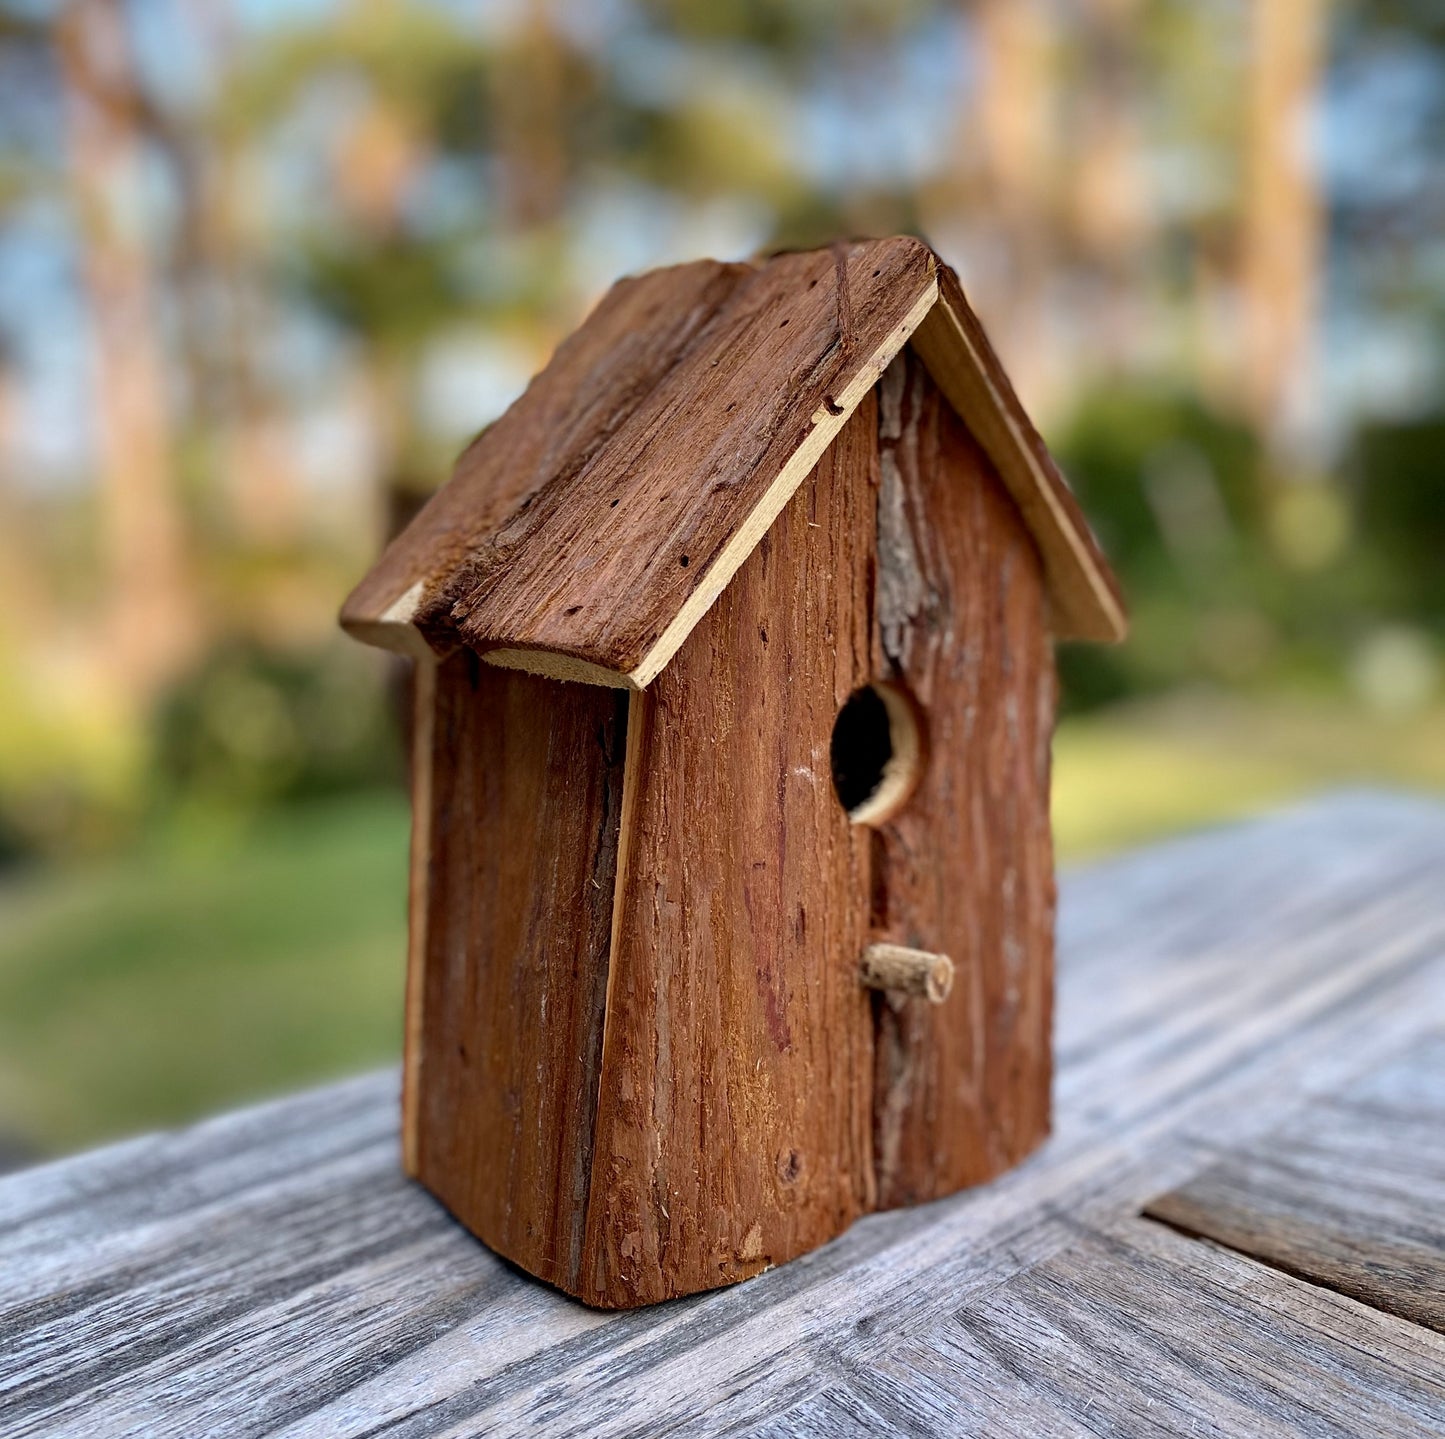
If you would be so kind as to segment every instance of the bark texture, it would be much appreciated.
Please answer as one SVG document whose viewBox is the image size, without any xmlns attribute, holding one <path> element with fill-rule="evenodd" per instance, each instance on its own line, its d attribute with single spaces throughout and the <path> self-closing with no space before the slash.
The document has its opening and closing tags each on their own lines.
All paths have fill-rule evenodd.
<svg viewBox="0 0 1445 1439">
<path fill-rule="evenodd" d="M 849 823 L 831 783 L 828 744 L 835 715 L 851 691 L 868 680 L 872 493 L 878 434 L 871 396 L 675 659 L 648 691 L 635 697 L 627 780 L 625 869 L 620 877 L 588 1238 L 591 1261 L 582 1297 L 611 1306 L 631 1306 L 742 1279 L 818 1246 L 871 1207 L 871 1017 L 857 970 L 867 932 L 867 835 Z"/>
<path fill-rule="evenodd" d="M 911 693 L 923 715 L 927 756 L 919 786 L 900 813 L 874 830 L 872 927 L 877 939 L 951 956 L 957 969 L 952 992 L 941 1004 L 893 1006 L 879 997 L 874 1106 L 879 1204 L 886 1207 L 932 1199 L 999 1174 L 1033 1149 L 1049 1131 L 1054 889 L 1048 798 L 1055 683 L 1041 563 L 1023 522 L 988 461 L 915 357 L 907 353 L 891 366 L 880 389 L 880 480 L 878 496 L 878 599 L 874 643 L 874 671 Z"/>
<path fill-rule="evenodd" d="M 412 940 L 425 946 L 419 1012 L 408 1017 L 420 1047 L 411 1108 L 417 1176 L 490 1246 L 550 1282 L 571 1290 L 578 1283 L 595 1119 L 621 797 L 626 698 L 612 690 L 554 683 L 519 672 L 494 669 L 464 650 L 437 667 L 424 932 Z"/>
</svg>

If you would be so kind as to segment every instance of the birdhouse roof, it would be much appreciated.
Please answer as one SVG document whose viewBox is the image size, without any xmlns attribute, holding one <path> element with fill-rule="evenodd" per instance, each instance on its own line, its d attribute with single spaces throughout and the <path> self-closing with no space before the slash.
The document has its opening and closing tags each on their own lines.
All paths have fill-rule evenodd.
<svg viewBox="0 0 1445 1439">
<path fill-rule="evenodd" d="M 342 625 L 361 640 L 417 655 L 469 646 L 493 661 L 563 677 L 642 689 L 664 668 L 897 353 L 909 342 L 997 468 L 1041 552 L 1057 637 L 1107 641 L 1122 639 L 1127 623 L 1118 587 L 1073 497 L 1023 409 L 953 274 L 925 244 L 905 237 L 785 254 L 755 264 L 689 263 L 618 281 L 512 406 L 465 449 L 450 479 L 388 548 L 343 606 Z"/>
</svg>

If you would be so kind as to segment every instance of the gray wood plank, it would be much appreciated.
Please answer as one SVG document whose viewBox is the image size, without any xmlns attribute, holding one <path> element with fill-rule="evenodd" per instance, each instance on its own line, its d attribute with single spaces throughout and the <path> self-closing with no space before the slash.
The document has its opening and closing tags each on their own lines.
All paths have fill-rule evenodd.
<svg viewBox="0 0 1445 1439">
<path fill-rule="evenodd" d="M 399 1174 L 396 1076 L 376 1076 L 0 1179 L 0 1429 L 7 1435 L 289 1436 L 718 1433 L 771 1424 L 770 1433 L 909 1432 L 912 1410 L 873 1374 L 896 1368 L 899 1397 L 911 1371 L 925 1421 L 966 1433 L 1199 1432 L 1203 1408 L 1130 1410 L 1149 1396 L 1136 1385 L 1113 1403 L 1110 1432 L 1080 1389 L 1052 1390 L 1049 1366 L 998 1342 L 989 1350 L 953 1316 L 970 1313 L 984 1335 L 1016 1297 L 1102 1283 L 1076 1274 L 1082 1241 L 1097 1268 L 1122 1225 L 1128 1244 L 1166 1246 L 1156 1296 L 1189 1274 L 1221 1305 L 1247 1274 L 1260 1305 L 1283 1304 L 1298 1323 L 1240 1383 L 1317 1433 L 1333 1431 L 1293 1390 L 1291 1342 L 1333 1373 L 1350 1333 L 1365 1337 L 1376 1433 L 1416 1433 L 1443 1371 L 1434 1334 L 1333 1295 L 1298 1310 L 1311 1286 L 1134 1216 L 1147 1201 L 1310 1113 L 1310 1107 L 1374 1072 L 1440 1027 L 1445 1011 L 1445 810 L 1423 803 L 1363 793 L 1333 798 L 1265 821 L 1172 844 L 1065 876 L 1062 886 L 1056 1135 L 1039 1154 L 997 1183 L 932 1205 L 868 1218 L 827 1248 L 737 1288 L 619 1316 L 585 1310 L 500 1263 Z M 1068 1361 L 1106 1384 L 1106 1357 L 1093 1339 Z M 1241 1408 L 1223 1408 L 1212 1432 L 1242 1432 Z M 1247 1342 L 1264 1342 L 1249 1311 L 1232 1319 Z"/>
<path fill-rule="evenodd" d="M 892 1427 L 886 1418 L 845 1386 L 834 1384 L 822 1389 L 797 1405 L 775 1415 L 749 1431 L 753 1439 L 793 1439 L 797 1436 L 816 1436 L 820 1439 L 866 1439 L 889 1432 Z"/>
<path fill-rule="evenodd" d="M 1433 1333 L 1140 1219 L 1106 1232 L 1076 1228 L 1068 1247 L 927 1332 L 895 1346 L 853 1380 L 858 1399 L 876 1409 L 901 1434 L 921 1425 L 934 1434 L 1057 1433 L 1287 1436 L 1438 1435 L 1445 1412 L 1445 1343 Z"/>
<path fill-rule="evenodd" d="M 1189 1234 L 1207 1238 L 1279 1268 L 1435 1330 L 1445 1333 L 1445 1034 L 1435 1034 L 1337 1096 L 1317 1100 L 1287 1128 L 1226 1157 L 1147 1205 L 1144 1213 Z"/>
</svg>

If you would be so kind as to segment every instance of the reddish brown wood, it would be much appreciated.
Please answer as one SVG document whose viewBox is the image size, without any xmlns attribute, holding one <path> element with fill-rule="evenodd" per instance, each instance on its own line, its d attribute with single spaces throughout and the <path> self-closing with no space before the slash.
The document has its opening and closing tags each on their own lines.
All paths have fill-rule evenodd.
<svg viewBox="0 0 1445 1439">
<path fill-rule="evenodd" d="M 636 671 L 696 590 L 721 583 L 713 572 L 810 436 L 836 427 L 860 378 L 865 392 L 917 322 L 914 312 L 936 295 L 933 254 L 918 240 L 899 238 L 777 257 L 738 281 L 722 308 L 678 362 L 617 423 L 607 445 L 545 487 L 460 569 L 441 598 L 464 641 L 480 650 L 500 646 L 562 652 L 623 675 Z M 807 461 L 791 482 L 803 482 L 813 461 Z"/>
<path fill-rule="evenodd" d="M 1047 796 L 1054 687 L 1042 565 L 1021 518 L 988 462 L 915 357 L 894 364 L 662 675 L 634 695 L 492 668 L 464 650 L 436 669 L 431 768 L 419 770 L 413 950 L 424 958 L 410 985 L 407 1162 L 471 1228 L 505 1256 L 592 1303 L 621 1308 L 732 1282 L 818 1246 L 869 1209 L 929 1199 L 999 1174 L 1048 1132 L 1053 899 Z M 918 787 L 899 813 L 872 829 L 849 823 L 832 785 L 828 748 L 837 711 L 857 687 L 882 678 L 917 701 L 927 751 Z M 951 956 L 958 976 L 940 1005 L 869 994 L 860 969 L 870 939 Z"/>
<path fill-rule="evenodd" d="M 733 1282 L 818 1246 L 869 1209 L 932 1198 L 993 1176 L 1025 1155 L 1048 1132 L 1053 893 L 1047 798 L 1054 688 L 1041 563 L 1012 501 L 919 362 L 910 356 L 889 371 L 675 658 L 645 693 L 623 694 L 494 668 L 464 650 L 437 669 L 428 826 L 418 817 L 417 865 L 429 864 L 412 943 L 425 958 L 409 1021 L 420 1063 L 408 1063 L 409 1156 L 422 1179 L 494 1249 L 592 1303 L 621 1308 Z M 837 712 L 853 690 L 878 678 L 900 685 L 918 703 L 928 750 L 918 788 L 899 813 L 874 829 L 849 823 L 832 785 L 828 747 Z M 869 994 L 860 969 L 870 939 L 950 955 L 958 970 L 952 994 L 939 1005 Z"/>
<path fill-rule="evenodd" d="M 643 688 L 661 671 L 742 563 L 886 365 L 909 339 L 994 466 L 1040 546 L 1057 633 L 1087 639 L 1122 639 L 1127 621 L 1116 584 L 1071 495 L 1015 395 L 952 272 L 919 240 L 897 237 L 775 257 L 752 267 L 699 262 L 619 282 L 513 407 L 469 446 L 450 481 L 394 543 L 343 607 L 343 623 L 358 638 L 413 654 L 447 653 L 460 642 L 499 662 L 545 674 Z"/>
<path fill-rule="evenodd" d="M 458 461 L 450 481 L 434 495 L 349 596 L 341 613 L 342 624 L 363 639 L 373 639 L 370 629 L 414 584 L 423 587 L 416 606 L 423 612 L 475 549 L 490 543 L 496 531 L 545 484 L 580 471 L 675 365 L 750 267 L 701 261 L 618 280 L 582 326 L 564 342 L 519 400 L 473 441 Z M 445 624 L 433 637 L 442 653 L 454 647 L 454 638 Z"/>
<path fill-rule="evenodd" d="M 868 679 L 876 414 L 871 396 L 652 689 L 633 697 L 624 824 L 627 832 L 614 935 L 583 1298 L 613 1307 L 644 1303 L 741 1279 L 815 1247 L 872 1206 L 870 1005 L 858 973 L 867 927 L 867 835 L 849 824 L 830 782 L 829 741 L 836 712 L 852 689 Z"/>
<path fill-rule="evenodd" d="M 418 939 L 426 954 L 418 1029 L 421 1055 L 408 1092 L 418 1175 L 462 1221 L 493 1248 L 548 1281 L 572 1290 L 578 1282 L 592 1153 L 621 798 L 626 699 L 618 691 L 556 682 L 484 665 L 464 650 L 439 665 L 436 676 L 426 919 Z"/>
<path fill-rule="evenodd" d="M 455 475 L 348 601 L 347 625 L 367 637 L 408 635 L 452 656 L 424 671 L 417 731 L 404 1160 L 488 1244 L 588 1302 L 621 1308 L 728 1283 L 816 1247 L 869 1209 L 934 1198 L 1001 1173 L 1040 1142 L 1049 1126 L 1053 895 L 1047 792 L 1054 695 L 1049 603 L 1102 629 L 1121 621 L 1082 523 L 955 286 L 919 242 L 894 239 L 777 258 L 758 267 L 692 265 L 620 283 L 508 415 L 470 447 Z M 897 794 L 854 797 L 851 825 L 831 782 L 830 739 L 839 708 L 859 686 L 879 681 L 885 709 L 911 736 L 890 761 Z M 954 969 L 953 989 L 862 973 L 870 952 Z M 527 672 L 528 657 L 561 658 L 596 684 L 561 683 Z M 877 371 L 923 317 L 918 345 Z M 484 662 L 499 647 L 513 670 Z"/>
<path fill-rule="evenodd" d="M 1054 890 L 1048 799 L 1055 686 L 1041 562 L 1021 518 L 986 458 L 911 352 L 893 363 L 880 389 L 876 674 L 904 685 L 921 704 L 928 756 L 918 789 L 900 813 L 877 829 L 872 859 L 875 937 L 951 956 L 957 969 L 952 993 L 943 1004 L 894 1006 L 882 997 L 874 1001 L 878 1021 L 875 1120 L 879 1204 L 885 1207 L 927 1200 L 991 1177 L 1023 1158 L 1047 1133 L 1049 1121 Z"/>
<path fill-rule="evenodd" d="M 402 1156 L 405 1173 L 418 1177 L 420 1141 L 421 1065 L 423 1050 L 422 1018 L 425 1004 L 432 865 L 432 836 L 435 802 L 433 778 L 440 767 L 444 780 L 452 768 L 452 760 L 438 754 L 435 742 L 437 664 L 424 660 L 408 664 L 407 687 L 412 719 L 405 732 L 411 758 L 409 780 L 412 814 L 408 876 L 408 930 L 402 1094 Z"/>
</svg>

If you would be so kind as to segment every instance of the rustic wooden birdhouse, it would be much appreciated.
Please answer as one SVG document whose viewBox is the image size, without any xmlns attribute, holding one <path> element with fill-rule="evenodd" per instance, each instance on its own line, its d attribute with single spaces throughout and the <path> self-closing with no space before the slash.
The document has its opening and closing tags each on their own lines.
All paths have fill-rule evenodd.
<svg viewBox="0 0 1445 1439">
<path fill-rule="evenodd" d="M 595 1306 L 629 1307 L 738 1281 L 815 1248 L 870 1211 L 933 1199 L 995 1176 L 1027 1155 L 1049 1131 L 1054 885 L 1047 796 L 1055 691 L 1051 638 L 1119 640 L 1126 618 L 1112 575 L 950 271 L 921 241 L 898 237 L 741 264 L 695 262 L 619 281 L 514 405 L 464 451 L 452 476 L 351 594 L 341 621 L 359 639 L 417 656 L 410 939 L 404 1090 L 404 1163 L 468 1228 L 517 1265 Z"/>
</svg>

